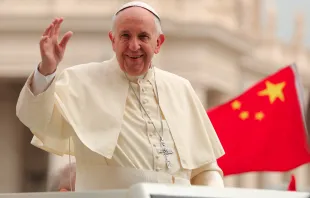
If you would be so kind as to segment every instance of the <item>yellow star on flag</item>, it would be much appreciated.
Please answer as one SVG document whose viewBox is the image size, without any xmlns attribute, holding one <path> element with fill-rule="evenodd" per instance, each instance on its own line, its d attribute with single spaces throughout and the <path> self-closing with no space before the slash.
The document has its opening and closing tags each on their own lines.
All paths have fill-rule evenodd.
<svg viewBox="0 0 310 198">
<path fill-rule="evenodd" d="M 239 115 L 240 119 L 244 120 L 248 118 L 249 116 L 249 112 L 247 111 L 242 111 Z"/>
<path fill-rule="evenodd" d="M 265 116 L 263 112 L 260 111 L 260 112 L 255 113 L 255 119 L 258 120 L 262 120 L 264 117 Z"/>
<path fill-rule="evenodd" d="M 237 100 L 236 100 L 231 103 L 232 109 L 237 110 L 239 110 L 241 107 L 241 102 Z"/>
<path fill-rule="evenodd" d="M 270 82 L 271 81 L 266 81 L 266 89 L 263 90 L 259 92 L 258 93 L 259 96 L 268 96 L 271 104 L 274 103 L 274 102 L 277 98 L 283 102 L 284 102 L 285 98 L 284 97 L 283 90 L 286 84 L 287 83 L 283 82 L 275 84 Z"/>
</svg>

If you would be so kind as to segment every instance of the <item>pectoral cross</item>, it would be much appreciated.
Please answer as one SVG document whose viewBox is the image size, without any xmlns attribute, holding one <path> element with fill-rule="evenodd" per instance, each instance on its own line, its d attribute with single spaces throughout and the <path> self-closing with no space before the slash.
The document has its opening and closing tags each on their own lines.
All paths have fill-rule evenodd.
<svg viewBox="0 0 310 198">
<path fill-rule="evenodd" d="M 173 151 L 171 149 L 167 148 L 165 143 L 162 137 L 160 138 L 160 142 L 161 150 L 160 148 L 159 153 L 164 155 L 166 164 L 168 169 L 172 168 L 171 167 L 171 163 L 169 159 L 169 155 L 173 154 Z"/>
</svg>

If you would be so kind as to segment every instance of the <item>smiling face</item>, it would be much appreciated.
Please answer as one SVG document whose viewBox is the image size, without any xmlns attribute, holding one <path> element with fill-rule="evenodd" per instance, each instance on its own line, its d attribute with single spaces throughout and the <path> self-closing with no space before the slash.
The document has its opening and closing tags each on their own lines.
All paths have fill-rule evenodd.
<svg viewBox="0 0 310 198">
<path fill-rule="evenodd" d="M 163 34 L 159 34 L 158 30 L 155 23 L 155 17 L 152 13 L 145 9 L 138 7 L 130 7 L 118 13 L 114 22 L 114 27 L 113 32 L 108 33 L 111 41 L 113 49 L 116 54 L 117 59 L 121 70 L 127 73 L 132 76 L 139 76 L 145 74 L 148 70 L 151 65 L 151 62 L 154 55 L 155 54 L 159 53 L 160 48 L 165 39 Z"/>
</svg>

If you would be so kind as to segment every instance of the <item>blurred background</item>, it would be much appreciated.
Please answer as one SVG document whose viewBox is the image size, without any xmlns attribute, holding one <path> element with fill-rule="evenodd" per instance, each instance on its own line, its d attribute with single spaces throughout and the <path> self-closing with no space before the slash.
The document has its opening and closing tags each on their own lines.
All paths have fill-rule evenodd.
<svg viewBox="0 0 310 198">
<path fill-rule="evenodd" d="M 155 8 L 162 17 L 163 30 L 166 35 L 166 41 L 160 54 L 155 58 L 155 62 L 159 67 L 182 76 L 190 80 L 206 109 L 219 104 L 235 96 L 264 77 L 282 67 L 295 62 L 301 75 L 305 92 L 305 98 L 307 102 L 310 85 L 310 0 L 143 0 Z M 0 193 L 45 191 L 54 173 L 69 162 L 67 156 L 61 157 L 49 154 L 31 145 L 30 141 L 32 136 L 29 130 L 19 122 L 16 116 L 15 108 L 18 95 L 27 78 L 40 61 L 39 42 L 41 35 L 53 18 L 61 16 L 65 18 L 62 28 L 62 33 L 71 30 L 74 34 L 68 45 L 65 57 L 59 69 L 82 63 L 106 60 L 112 56 L 112 50 L 107 34 L 111 26 L 111 18 L 116 9 L 128 0 L 0 0 L 0 158 Z M 285 189 L 289 181 L 291 172 L 285 173 L 249 173 L 225 178 L 226 185 L 237 187 Z M 310 190 L 310 165 L 305 165 L 294 170 L 299 190 Z"/>
</svg>

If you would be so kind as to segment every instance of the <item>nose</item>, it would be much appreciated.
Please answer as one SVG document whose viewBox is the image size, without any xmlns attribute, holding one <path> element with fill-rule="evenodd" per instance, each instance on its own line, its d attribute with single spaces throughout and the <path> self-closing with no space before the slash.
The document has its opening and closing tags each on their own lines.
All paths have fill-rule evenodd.
<svg viewBox="0 0 310 198">
<path fill-rule="evenodd" d="M 129 43 L 129 49 L 132 51 L 136 51 L 140 49 L 140 44 L 138 39 L 136 38 L 132 38 Z"/>
</svg>

